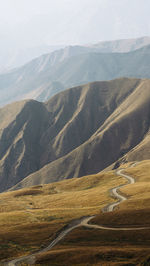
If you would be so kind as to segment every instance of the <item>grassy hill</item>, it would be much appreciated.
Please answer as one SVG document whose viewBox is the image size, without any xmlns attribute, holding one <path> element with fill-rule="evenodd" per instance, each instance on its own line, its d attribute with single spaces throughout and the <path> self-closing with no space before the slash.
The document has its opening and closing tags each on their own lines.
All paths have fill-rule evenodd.
<svg viewBox="0 0 150 266">
<path fill-rule="evenodd" d="M 76 178 L 42 186 L 35 186 L 30 188 L 1 194 L 0 197 L 1 206 L 0 211 L 0 243 L 1 249 L 0 256 L 1 262 L 6 259 L 32 253 L 37 250 L 49 244 L 59 230 L 71 220 L 83 216 L 96 214 L 97 215 L 92 221 L 93 224 L 97 224 L 115 227 L 137 227 L 150 226 L 150 190 L 149 174 L 150 172 L 150 160 L 140 162 L 135 168 L 128 168 L 129 164 L 123 166 L 127 167 L 125 171 L 133 176 L 136 180 L 135 184 L 124 187 L 121 190 L 129 199 L 120 205 L 114 212 L 108 213 L 102 213 L 101 211 L 104 206 L 116 199 L 110 198 L 109 189 L 118 185 L 126 182 L 123 177 L 116 176 L 115 171 L 111 171 L 91 176 L 86 176 L 76 180 Z M 149 230 L 135 231 L 111 231 L 95 229 L 89 229 L 81 227 L 72 231 L 69 235 L 50 251 L 37 256 L 36 265 L 49 265 L 49 263 L 56 265 L 112 265 L 142 265 L 149 260 L 149 254 L 150 250 L 149 245 Z"/>
<path fill-rule="evenodd" d="M 107 174 L 99 174 L 78 179 L 65 180 L 60 182 L 47 185 L 35 186 L 31 188 L 10 192 L 0 194 L 0 201 L 1 205 L 0 210 L 0 243 L 1 249 L 0 258 L 6 258 L 15 256 L 21 254 L 27 253 L 29 251 L 38 249 L 44 242 L 45 246 L 54 236 L 57 231 L 64 226 L 71 220 L 85 215 L 89 215 L 99 213 L 102 208 L 112 200 L 109 197 L 108 189 L 124 181 L 119 177 L 116 178 L 112 171 Z"/>
<path fill-rule="evenodd" d="M 105 231 L 94 229 L 80 228 L 73 231 L 59 244 L 50 251 L 44 254 L 41 254 L 37 260 L 38 265 L 48 265 L 49 262 L 59 265 L 95 265 L 93 266 L 104 265 L 108 266 L 117 265 L 117 266 L 124 265 L 136 265 L 140 266 L 149 265 L 150 257 L 149 255 L 150 251 L 149 246 L 150 240 L 149 230 L 137 231 L 128 231 L 121 232 Z M 128 200 L 121 204 L 120 204 L 118 209 L 111 213 L 100 213 L 97 217 L 92 220 L 92 223 L 102 225 L 117 227 L 127 227 L 144 226 L 149 227 L 150 215 L 150 210 L 149 206 L 150 198 L 150 186 L 149 181 L 150 165 L 150 161 L 143 161 L 136 166 L 125 171 L 135 177 L 136 183 L 132 186 L 130 185 L 120 190 L 128 196 Z M 71 256 L 67 256 L 68 252 Z"/>
</svg>

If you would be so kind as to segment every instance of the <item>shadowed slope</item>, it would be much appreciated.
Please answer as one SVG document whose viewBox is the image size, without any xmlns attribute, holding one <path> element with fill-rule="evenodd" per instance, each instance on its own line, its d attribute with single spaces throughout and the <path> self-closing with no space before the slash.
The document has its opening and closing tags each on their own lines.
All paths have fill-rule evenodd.
<svg viewBox="0 0 150 266">
<path fill-rule="evenodd" d="M 142 81 L 135 79 L 120 79 L 107 82 L 97 82 L 74 88 L 65 91 L 53 97 L 50 101 L 45 104 L 39 103 L 35 101 L 26 101 L 22 103 L 16 103 L 1 109 L 2 114 L 1 123 L 0 154 L 0 185 L 2 191 L 14 185 L 30 174 L 40 169 L 47 164 L 55 161 L 60 158 L 65 156 L 90 139 L 93 134 L 98 130 L 115 110 L 136 88 Z M 69 171 L 66 177 L 79 176 L 90 171 L 86 168 L 87 161 L 81 146 L 81 151 L 78 155 L 79 164 L 75 155 L 69 158 L 69 170 L 68 167 L 68 160 L 60 159 L 62 162 L 61 170 L 59 176 L 53 169 L 51 173 L 52 177 L 47 181 L 47 177 L 43 176 L 43 181 L 49 182 L 64 178 L 65 171 Z M 82 162 L 85 164 L 85 171 L 80 169 Z M 94 172 L 103 168 L 103 162 L 98 169 L 93 168 Z M 18 110 L 17 116 L 13 116 L 14 111 Z M 90 166 L 93 162 L 89 161 Z M 92 140 L 92 146 L 95 144 Z M 109 160 L 105 163 L 109 163 Z"/>
<path fill-rule="evenodd" d="M 150 125 L 150 84 L 149 80 L 142 80 L 135 85 L 134 89 L 130 90 L 130 94 L 118 105 L 110 115 L 89 138 L 82 144 L 71 152 L 54 161 L 25 179 L 14 188 L 19 188 L 25 186 L 29 186 L 42 183 L 47 183 L 60 180 L 66 178 L 79 177 L 88 174 L 97 173 L 121 158 L 122 156 L 130 151 L 142 142 L 149 131 Z M 145 157 L 149 158 L 149 154 L 142 153 L 138 157 L 139 159 Z M 76 133 L 74 126 L 74 131 L 70 132 L 73 138 Z M 63 149 L 63 141 L 59 147 L 60 150 Z M 112 84 L 118 81 L 113 81 L 105 84 Z M 84 125 L 82 130 L 81 128 L 81 137 L 84 130 Z M 64 136 L 70 133 L 66 132 Z M 78 125 L 77 132 L 80 128 Z M 61 136 L 63 140 L 63 132 Z M 91 119 L 86 121 L 91 121 Z M 97 113 L 95 113 L 96 117 Z M 74 123 L 74 121 L 70 124 Z M 86 129 L 86 122 L 85 127 Z M 69 136 L 68 141 L 69 143 Z"/>
<path fill-rule="evenodd" d="M 16 103 L 6 107 L 0 111 L 3 113 L 3 118 L 1 118 L 1 127 L 0 150 L 0 183 L 1 191 L 11 186 L 15 183 L 19 181 L 28 174 L 38 169 L 40 165 L 40 158 L 42 151 L 42 146 L 40 146 L 39 140 L 43 131 L 45 130 L 45 125 L 49 124 L 48 112 L 43 104 L 33 101 L 27 101 L 22 103 Z M 19 112 L 13 115 L 14 111 L 19 109 Z"/>
</svg>

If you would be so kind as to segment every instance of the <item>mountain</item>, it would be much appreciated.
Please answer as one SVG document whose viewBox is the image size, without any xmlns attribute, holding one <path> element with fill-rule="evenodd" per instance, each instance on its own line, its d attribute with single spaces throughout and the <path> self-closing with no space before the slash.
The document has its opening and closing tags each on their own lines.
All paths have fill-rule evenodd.
<svg viewBox="0 0 150 266">
<path fill-rule="evenodd" d="M 92 49 L 87 47 L 74 46 L 74 47 L 69 46 L 64 49 L 61 49 L 52 53 L 44 55 L 40 57 L 33 60 L 27 64 L 19 68 L 17 68 L 6 73 L 0 75 L 0 94 L 1 96 L 0 105 L 4 105 L 10 102 L 16 101 L 22 99 L 28 99 L 32 98 L 37 100 L 41 100 L 43 101 L 48 99 L 59 91 L 64 90 L 64 85 L 60 82 L 58 77 L 53 77 L 53 73 L 55 73 L 55 68 L 57 71 L 57 66 L 62 65 L 63 62 L 70 57 L 91 51 L 96 51 L 96 48 Z"/>
<path fill-rule="evenodd" d="M 9 46 L 5 44 L 5 45 L 1 43 L 0 46 L 1 51 L 0 64 L 0 73 L 4 72 L 8 72 L 8 70 L 13 69 L 19 67 L 40 56 L 46 54 L 51 53 L 56 50 L 60 50 L 60 53 L 62 53 L 62 49 L 64 49 L 64 54 L 67 53 L 66 50 L 75 50 L 77 46 L 76 45 L 72 46 L 67 46 L 57 45 L 55 46 L 49 45 L 33 47 L 29 47 L 22 49 L 18 49 L 14 46 Z M 80 46 L 81 50 L 88 51 L 88 48 L 92 48 L 94 51 L 94 49 L 100 52 L 101 53 L 110 53 L 114 52 L 119 53 L 129 52 L 150 44 L 150 37 L 140 37 L 142 38 L 131 39 L 108 41 L 104 42 L 100 42 L 96 44 L 86 45 Z"/>
<path fill-rule="evenodd" d="M 63 179 L 83 176 L 83 175 L 96 173 L 121 159 L 124 161 L 128 159 L 122 157 L 126 155 L 130 161 L 132 152 L 134 151 L 134 159 L 145 159 L 149 158 L 149 154 L 143 149 L 140 154 L 135 151 L 139 144 L 142 150 L 146 139 L 149 145 L 148 135 L 150 124 L 150 81 L 146 80 L 122 78 L 110 81 L 89 83 L 89 84 L 72 88 L 62 92 L 54 96 L 46 103 L 42 103 L 32 100 L 27 100 L 8 105 L 0 109 L 0 185 L 1 191 L 5 190 L 15 185 L 20 182 L 16 187 L 28 186 L 56 181 Z"/>
<path fill-rule="evenodd" d="M 100 42 L 90 46 L 91 47 L 100 49 L 100 52 L 109 53 L 121 53 L 130 52 L 141 48 L 145 46 L 150 45 L 150 37 L 146 36 L 144 37 L 132 39 L 124 39 L 113 41 L 108 41 Z"/>
<path fill-rule="evenodd" d="M 149 70 L 150 66 L 150 45 L 129 53 L 100 53 L 94 48 L 75 46 L 77 47 L 69 47 L 40 57 L 30 62 L 22 67 L 1 75 L 0 76 L 0 104 L 1 106 L 13 101 L 32 98 L 38 100 L 43 101 L 47 100 L 55 94 L 67 88 L 99 80 L 109 80 L 120 77 L 125 77 L 150 78 L 150 74 Z"/>
<path fill-rule="evenodd" d="M 0 64 L 0 72 L 5 72 L 9 70 L 20 66 L 23 65 L 37 57 L 40 57 L 41 55 L 51 53 L 56 50 L 60 50 L 64 48 L 68 50 L 71 47 L 77 47 L 74 45 L 75 46 L 70 46 L 64 47 L 66 46 L 58 45 L 54 46 L 50 45 L 32 47 L 28 47 L 23 49 L 18 49 L 14 46 L 9 47 L 11 46 L 6 45 L 6 43 L 1 43 L 0 46 L 1 51 Z M 150 44 L 150 37 L 141 37 L 141 38 L 122 40 L 110 41 L 104 42 L 100 42 L 96 44 L 92 45 L 94 44 L 83 46 L 79 46 L 86 50 L 88 46 L 88 48 L 94 48 L 100 52 L 110 53 L 113 52 L 123 52 L 121 53 L 128 52 L 138 49 L 142 47 Z"/>
</svg>

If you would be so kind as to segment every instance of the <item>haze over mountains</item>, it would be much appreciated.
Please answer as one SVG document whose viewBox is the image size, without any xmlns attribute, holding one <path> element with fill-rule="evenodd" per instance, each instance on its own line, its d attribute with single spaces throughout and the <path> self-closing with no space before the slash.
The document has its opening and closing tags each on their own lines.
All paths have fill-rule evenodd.
<svg viewBox="0 0 150 266">
<path fill-rule="evenodd" d="M 34 47 L 29 47 L 25 49 L 25 48 L 21 50 L 11 46 L 7 47 L 1 44 L 0 47 L 1 51 L 0 64 L 0 72 L 5 72 L 13 68 L 19 67 L 23 65 L 37 57 L 42 56 L 40 55 L 51 53 L 56 50 L 59 50 L 65 47 L 64 45 L 50 46 L 46 45 Z M 115 52 L 129 52 L 150 44 L 150 37 L 143 37 L 135 39 L 120 40 L 114 41 L 100 42 L 96 44 L 93 44 L 87 46 L 91 48 L 95 48 L 100 52 L 104 52 L 108 53 Z M 86 49 L 86 46 L 81 46 L 85 49 Z"/>
<path fill-rule="evenodd" d="M 32 100 L 28 101 L 17 102 L 0 109 L 0 185 L 1 191 L 8 189 L 23 180 L 16 188 L 55 181 L 67 178 L 78 177 L 88 174 L 97 173 L 118 160 L 146 159 L 150 157 L 149 149 L 150 143 L 149 133 L 150 123 L 150 81 L 146 80 L 122 78 L 111 81 L 89 83 L 89 84 L 69 89 L 54 96 L 47 103 L 42 103 Z"/>
<path fill-rule="evenodd" d="M 8 46 L 10 47 L 3 46 L 1 43 L 0 45 L 1 54 L 0 61 L 0 73 L 6 72 L 17 67 L 19 67 L 34 59 L 35 58 L 40 56 L 46 53 L 50 53 L 56 50 L 63 48 L 63 46 L 50 46 L 46 45 L 34 47 L 30 47 L 22 49 L 17 49 L 16 47 Z"/>
<path fill-rule="evenodd" d="M 110 80 L 116 78 L 125 76 L 128 77 L 149 78 L 150 76 L 149 70 L 150 64 L 150 45 L 145 46 L 137 50 L 131 51 L 140 47 L 148 43 L 149 43 L 149 37 L 140 39 L 126 40 L 102 43 L 92 46 L 82 47 L 84 46 L 70 46 L 59 50 L 49 54 L 46 54 L 36 59 L 21 67 L 4 74 L 0 74 L 0 105 L 2 106 L 6 104 L 17 100 L 30 98 L 42 101 L 46 101 L 55 94 L 67 88 L 90 82 L 102 80 Z M 117 53 L 123 51 L 126 53 Z"/>
<path fill-rule="evenodd" d="M 150 136 L 149 132 L 150 120 L 150 81 L 144 78 L 150 78 L 150 43 L 150 38 L 144 37 L 139 39 L 121 40 L 110 42 L 102 42 L 95 45 L 81 46 L 69 46 L 37 58 L 21 67 L 0 75 L 0 102 L 1 106 L 9 102 L 24 99 L 20 102 L 15 102 L 0 109 L 0 192 L 16 185 L 16 188 L 57 181 L 65 178 L 80 177 L 84 175 L 96 173 L 113 164 L 119 165 L 122 161 L 131 160 L 141 160 L 150 158 Z M 46 101 L 44 103 L 37 101 Z"/>
</svg>

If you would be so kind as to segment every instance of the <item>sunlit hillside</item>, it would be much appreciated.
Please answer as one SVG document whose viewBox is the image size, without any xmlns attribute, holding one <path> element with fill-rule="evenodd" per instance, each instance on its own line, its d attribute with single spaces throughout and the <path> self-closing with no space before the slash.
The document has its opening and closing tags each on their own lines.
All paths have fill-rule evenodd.
<svg viewBox="0 0 150 266">
<path fill-rule="evenodd" d="M 92 220 L 92 224 L 102 225 L 114 227 L 150 227 L 150 180 L 149 176 L 150 170 L 150 161 L 142 161 L 133 168 L 129 168 L 130 164 L 124 164 L 125 172 L 135 177 L 136 183 L 125 187 L 119 190 L 129 199 L 117 207 L 115 211 L 108 213 L 102 213 L 103 207 L 114 201 L 109 191 L 110 189 L 126 182 L 124 178 L 116 175 L 116 171 L 110 171 L 91 176 L 86 176 L 79 179 L 75 178 L 47 185 L 36 186 L 11 192 L 3 193 L 0 196 L 1 207 L 0 212 L 0 227 L 1 251 L 0 255 L 1 261 L 26 254 L 31 254 L 49 244 L 55 237 L 58 231 L 72 220 L 85 216 L 96 215 L 96 217 Z M 128 231 L 114 231 L 95 229 L 89 229 L 80 227 L 79 229 L 75 229 L 62 240 L 50 251 L 37 256 L 37 265 L 49 265 L 49 263 L 54 263 L 51 265 L 89 265 L 102 265 L 126 265 L 127 262 L 133 265 L 139 265 L 147 259 L 150 251 L 149 229 Z M 68 257 L 68 251 L 71 256 Z"/>
<path fill-rule="evenodd" d="M 60 182 L 42 186 L 36 186 L 31 188 L 10 192 L 0 194 L 0 232 L 1 250 L 0 259 L 16 256 L 39 249 L 43 244 L 45 245 L 52 240 L 56 232 L 66 225 L 70 220 L 78 218 L 82 216 L 96 214 L 100 213 L 102 208 L 111 201 L 108 190 L 119 183 L 125 182 L 121 177 L 116 177 L 113 172 L 106 173 L 92 176 L 89 176 L 78 179 L 67 180 Z"/>
</svg>

